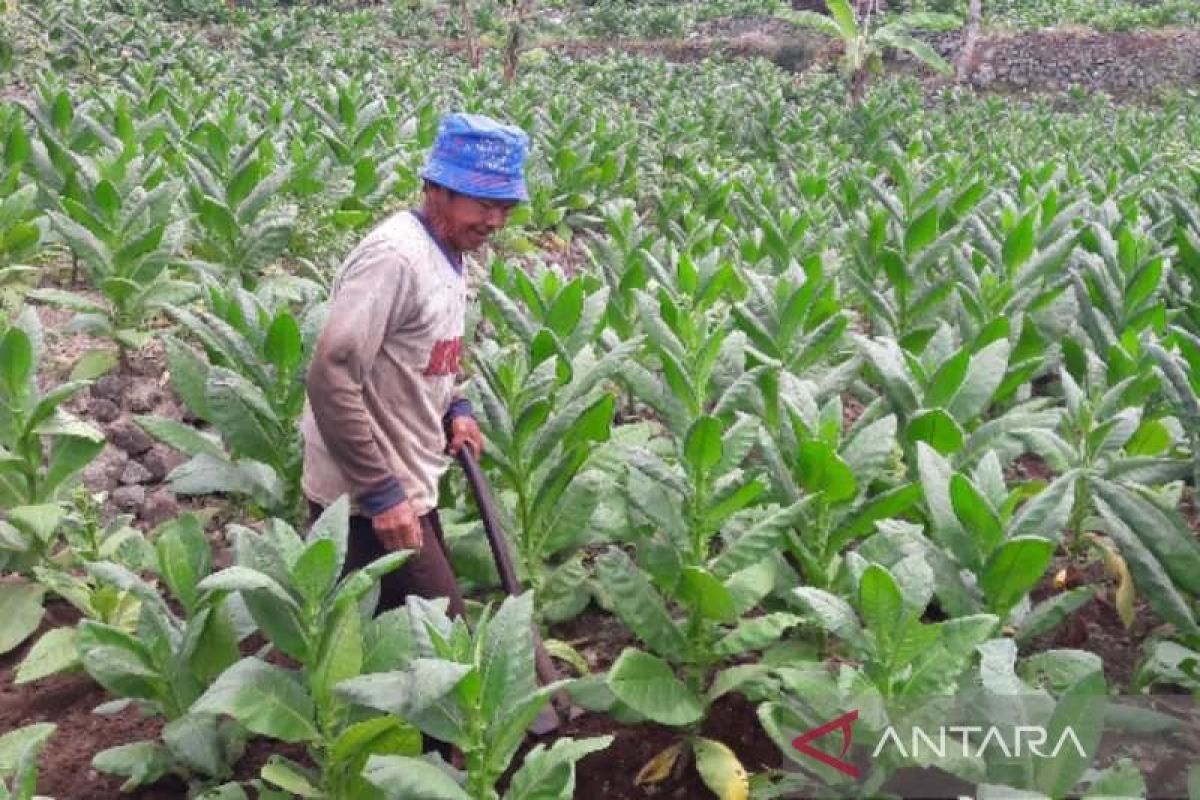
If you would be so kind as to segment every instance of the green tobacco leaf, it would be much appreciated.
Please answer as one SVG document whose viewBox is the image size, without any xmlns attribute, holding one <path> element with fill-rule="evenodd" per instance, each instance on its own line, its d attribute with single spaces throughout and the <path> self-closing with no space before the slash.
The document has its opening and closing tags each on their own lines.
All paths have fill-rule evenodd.
<svg viewBox="0 0 1200 800">
<path fill-rule="evenodd" d="M 905 433 L 910 443 L 925 442 L 940 454 L 949 456 L 961 450 L 964 442 L 964 433 L 962 428 L 954 418 L 944 409 L 936 408 L 919 414 L 911 419 Z"/>
<path fill-rule="evenodd" d="M 303 358 L 303 343 L 299 326 L 294 317 L 287 311 L 281 311 L 274 319 L 268 330 L 265 346 L 265 353 L 270 362 L 280 369 L 289 373 L 295 371 L 300 365 Z"/>
<path fill-rule="evenodd" d="M 955 473 L 950 480 L 950 497 L 952 508 L 966 530 L 972 538 L 979 553 L 985 558 L 1000 544 L 1004 537 L 1003 527 L 996 512 L 987 500 L 966 477 Z"/>
<path fill-rule="evenodd" d="M 260 773 L 263 780 L 286 791 L 292 795 L 304 798 L 320 798 L 324 796 L 320 789 L 313 785 L 309 778 L 285 759 L 275 755 L 262 768 Z"/>
<path fill-rule="evenodd" d="M 242 660 L 225 671 L 193 705 L 193 711 L 230 715 L 252 732 L 289 742 L 311 741 L 320 736 L 314 725 L 314 710 L 311 698 L 291 673 L 250 656 Z"/>
<path fill-rule="evenodd" d="M 661 724 L 676 726 L 690 725 L 702 718 L 704 710 L 702 701 L 675 676 L 669 664 L 655 656 L 627 647 L 613 664 L 606 681 L 616 697 L 638 713 Z"/>
<path fill-rule="evenodd" d="M 42 602 L 46 589 L 37 583 L 2 583 L 0 587 L 0 654 L 7 653 L 25 641 L 40 625 L 44 612 Z"/>
<path fill-rule="evenodd" d="M 1027 616 L 1021 622 L 1016 635 L 1017 642 L 1026 642 L 1045 632 L 1055 629 L 1072 613 L 1090 601 L 1094 595 L 1094 588 L 1087 586 L 1082 586 L 1051 597 L 1035 605 Z"/>
<path fill-rule="evenodd" d="M 430 762 L 422 759 L 402 756 L 371 756 L 367 761 L 363 775 L 366 780 L 383 791 L 388 800 L 472 800 L 472 796 L 465 791 L 447 772 Z"/>
<path fill-rule="evenodd" d="M 1054 553 L 1054 542 L 1036 537 L 1017 537 L 1004 542 L 991 556 L 980 579 L 980 585 L 988 602 L 988 609 L 1003 618 L 1040 581 L 1049 565 Z"/>
<path fill-rule="evenodd" d="M 732 622 L 736 617 L 736 610 L 733 597 L 728 589 L 709 572 L 701 567 L 689 566 L 682 570 L 678 593 L 681 600 L 688 605 L 691 611 L 707 619 L 723 622 Z"/>
<path fill-rule="evenodd" d="M 92 760 L 92 767 L 100 772 L 126 777 L 126 781 L 122 786 L 122 790 L 128 792 L 137 787 L 152 784 L 167 774 L 172 766 L 172 758 L 167 748 L 155 742 L 141 741 L 106 749 L 96 754 Z"/>
<path fill-rule="evenodd" d="M 542 744 L 535 746 L 526 756 L 520 769 L 514 774 L 503 800 L 570 800 L 574 795 L 574 765 L 589 754 L 605 749 L 613 740 L 613 736 L 603 736 L 576 740 L 570 739 L 559 739 L 548 749 Z"/>
<path fill-rule="evenodd" d="M 823 590 L 811 587 L 801 587 L 793 590 L 793 594 L 814 622 L 822 628 L 848 643 L 860 652 L 867 648 L 867 640 L 852 607 L 844 599 Z"/>
<path fill-rule="evenodd" d="M 26 387 L 33 370 L 33 351 L 31 343 L 25 332 L 18 327 L 14 326 L 9 328 L 0 342 L 0 377 L 6 396 L 10 398 L 18 398 L 24 395 Z"/>
<path fill-rule="evenodd" d="M 110 372 L 118 363 L 118 352 L 106 349 L 92 349 L 83 354 L 75 363 L 69 377 L 70 381 L 83 381 L 96 379 Z"/>
<path fill-rule="evenodd" d="M 1056 756 L 1035 762 L 1035 783 L 1037 789 L 1052 797 L 1061 797 L 1070 793 L 1092 762 L 1098 748 L 1102 733 L 1106 705 L 1106 685 L 1102 671 L 1097 670 L 1074 684 L 1060 696 L 1047 728 L 1047 742 L 1058 743 L 1069 728 L 1084 751 L 1082 755 L 1070 740 L 1059 749 Z"/>
<path fill-rule="evenodd" d="M 40 637 L 17 668 L 14 684 L 28 683 L 79 666 L 78 638 L 76 629 L 69 627 L 61 627 L 50 630 Z"/>
<path fill-rule="evenodd" d="M 42 722 L 28 725 L 0 734 L 0 778 L 10 774 L 17 770 L 25 753 L 31 750 L 35 752 L 41 749 L 58 727 L 54 724 Z"/>
<path fill-rule="evenodd" d="M 687 434 L 684 445 L 684 454 L 694 475 L 706 474 L 720 461 L 723 452 L 722 437 L 722 425 L 717 418 L 710 416 L 702 416 L 693 423 Z"/>
<path fill-rule="evenodd" d="M 157 532 L 155 543 L 159 572 L 173 594 L 190 613 L 195 610 L 198 593 L 198 584 L 210 572 L 212 564 L 211 549 L 199 520 L 193 514 L 184 514 L 162 526 Z"/>
<path fill-rule="evenodd" d="M 617 614 L 642 641 L 658 652 L 665 654 L 686 652 L 687 642 L 679 628 L 670 615 L 661 597 L 644 575 L 623 551 L 612 550 L 596 561 L 597 575 L 612 601 Z"/>
<path fill-rule="evenodd" d="M 938 218 L 939 210 L 936 205 L 931 207 L 911 222 L 905 233 L 905 250 L 910 256 L 934 242 L 938 234 Z"/>
<path fill-rule="evenodd" d="M 1038 210 L 1034 209 L 1028 212 L 1018 223 L 1005 239 L 1003 246 L 1003 262 L 1011 275 L 1032 256 L 1035 246 L 1035 218 Z"/>
<path fill-rule="evenodd" d="M 226 776 L 229 772 L 221 734 L 221 723 L 217 717 L 205 714 L 187 714 L 169 722 L 163 727 L 162 738 L 172 754 L 193 769 L 210 776 Z"/>
<path fill-rule="evenodd" d="M 903 599 L 895 580 L 887 569 L 877 564 L 871 564 L 863 573 L 859 583 L 859 607 L 868 629 L 880 637 L 890 637 L 899 630 L 904 610 Z"/>
<path fill-rule="evenodd" d="M 1197 573 L 1187 574 L 1185 570 L 1197 570 L 1196 539 L 1189 533 L 1185 535 L 1179 523 L 1147 500 L 1124 486 L 1096 479 L 1093 483 L 1096 507 L 1105 522 L 1107 532 L 1116 543 L 1128 566 L 1138 591 L 1161 618 L 1174 624 L 1187 634 L 1200 634 L 1200 628 L 1189 598 L 1196 596 Z"/>
<path fill-rule="evenodd" d="M 858 491 L 853 473 L 844 461 L 826 443 L 816 440 L 810 440 L 802 443 L 797 449 L 796 455 L 797 477 L 802 487 L 812 493 L 823 492 L 827 501 L 831 503 L 837 503 L 852 499 Z"/>
</svg>

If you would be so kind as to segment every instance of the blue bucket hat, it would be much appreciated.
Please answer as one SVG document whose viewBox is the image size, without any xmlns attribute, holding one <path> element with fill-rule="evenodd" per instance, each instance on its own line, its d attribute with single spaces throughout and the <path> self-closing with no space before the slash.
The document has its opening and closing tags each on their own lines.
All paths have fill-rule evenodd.
<svg viewBox="0 0 1200 800">
<path fill-rule="evenodd" d="M 521 201 L 529 200 L 524 179 L 523 170 L 530 138 L 520 128 L 500 123 L 486 116 L 454 112 L 441 120 L 436 140 L 420 175 L 424 179 L 466 195 L 489 199 Z"/>
</svg>

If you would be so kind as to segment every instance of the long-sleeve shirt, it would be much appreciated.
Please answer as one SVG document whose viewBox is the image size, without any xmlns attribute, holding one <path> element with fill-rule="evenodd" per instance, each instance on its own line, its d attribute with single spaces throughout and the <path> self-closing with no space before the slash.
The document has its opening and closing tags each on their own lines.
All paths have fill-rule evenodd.
<svg viewBox="0 0 1200 800">
<path fill-rule="evenodd" d="M 408 498 L 419 515 L 437 508 L 439 479 L 447 467 L 444 424 L 451 415 L 470 411 L 455 395 L 467 297 L 465 272 L 454 255 L 440 244 L 416 212 L 396 213 L 373 230 L 348 256 L 334 281 L 328 314 L 307 377 L 307 400 L 301 423 L 305 446 L 302 488 L 309 499 L 326 506 L 349 493 L 354 513 L 375 515 Z"/>
</svg>

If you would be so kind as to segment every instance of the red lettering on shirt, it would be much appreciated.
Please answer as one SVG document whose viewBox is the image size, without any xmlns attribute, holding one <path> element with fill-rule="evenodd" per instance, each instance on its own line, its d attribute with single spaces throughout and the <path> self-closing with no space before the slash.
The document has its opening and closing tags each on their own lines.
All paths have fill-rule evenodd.
<svg viewBox="0 0 1200 800">
<path fill-rule="evenodd" d="M 429 361 L 424 369 L 423 374 L 428 377 L 451 375 L 456 375 L 459 370 L 459 361 L 461 350 L 461 337 L 455 339 L 438 341 L 431 350 Z"/>
</svg>

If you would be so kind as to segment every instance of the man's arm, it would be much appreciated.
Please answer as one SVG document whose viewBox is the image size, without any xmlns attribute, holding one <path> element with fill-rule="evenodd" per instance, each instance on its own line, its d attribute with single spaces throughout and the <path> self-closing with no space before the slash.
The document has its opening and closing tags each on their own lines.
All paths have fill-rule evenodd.
<svg viewBox="0 0 1200 800">
<path fill-rule="evenodd" d="M 309 368 L 306 385 L 312 413 L 326 447 L 352 487 L 358 505 L 365 514 L 373 517 L 405 501 L 405 493 L 397 477 L 391 470 L 373 434 L 370 419 L 363 400 L 363 387 L 397 307 L 404 302 L 407 272 L 399 254 L 385 242 L 373 242 L 357 250 L 341 276 Z"/>
</svg>

